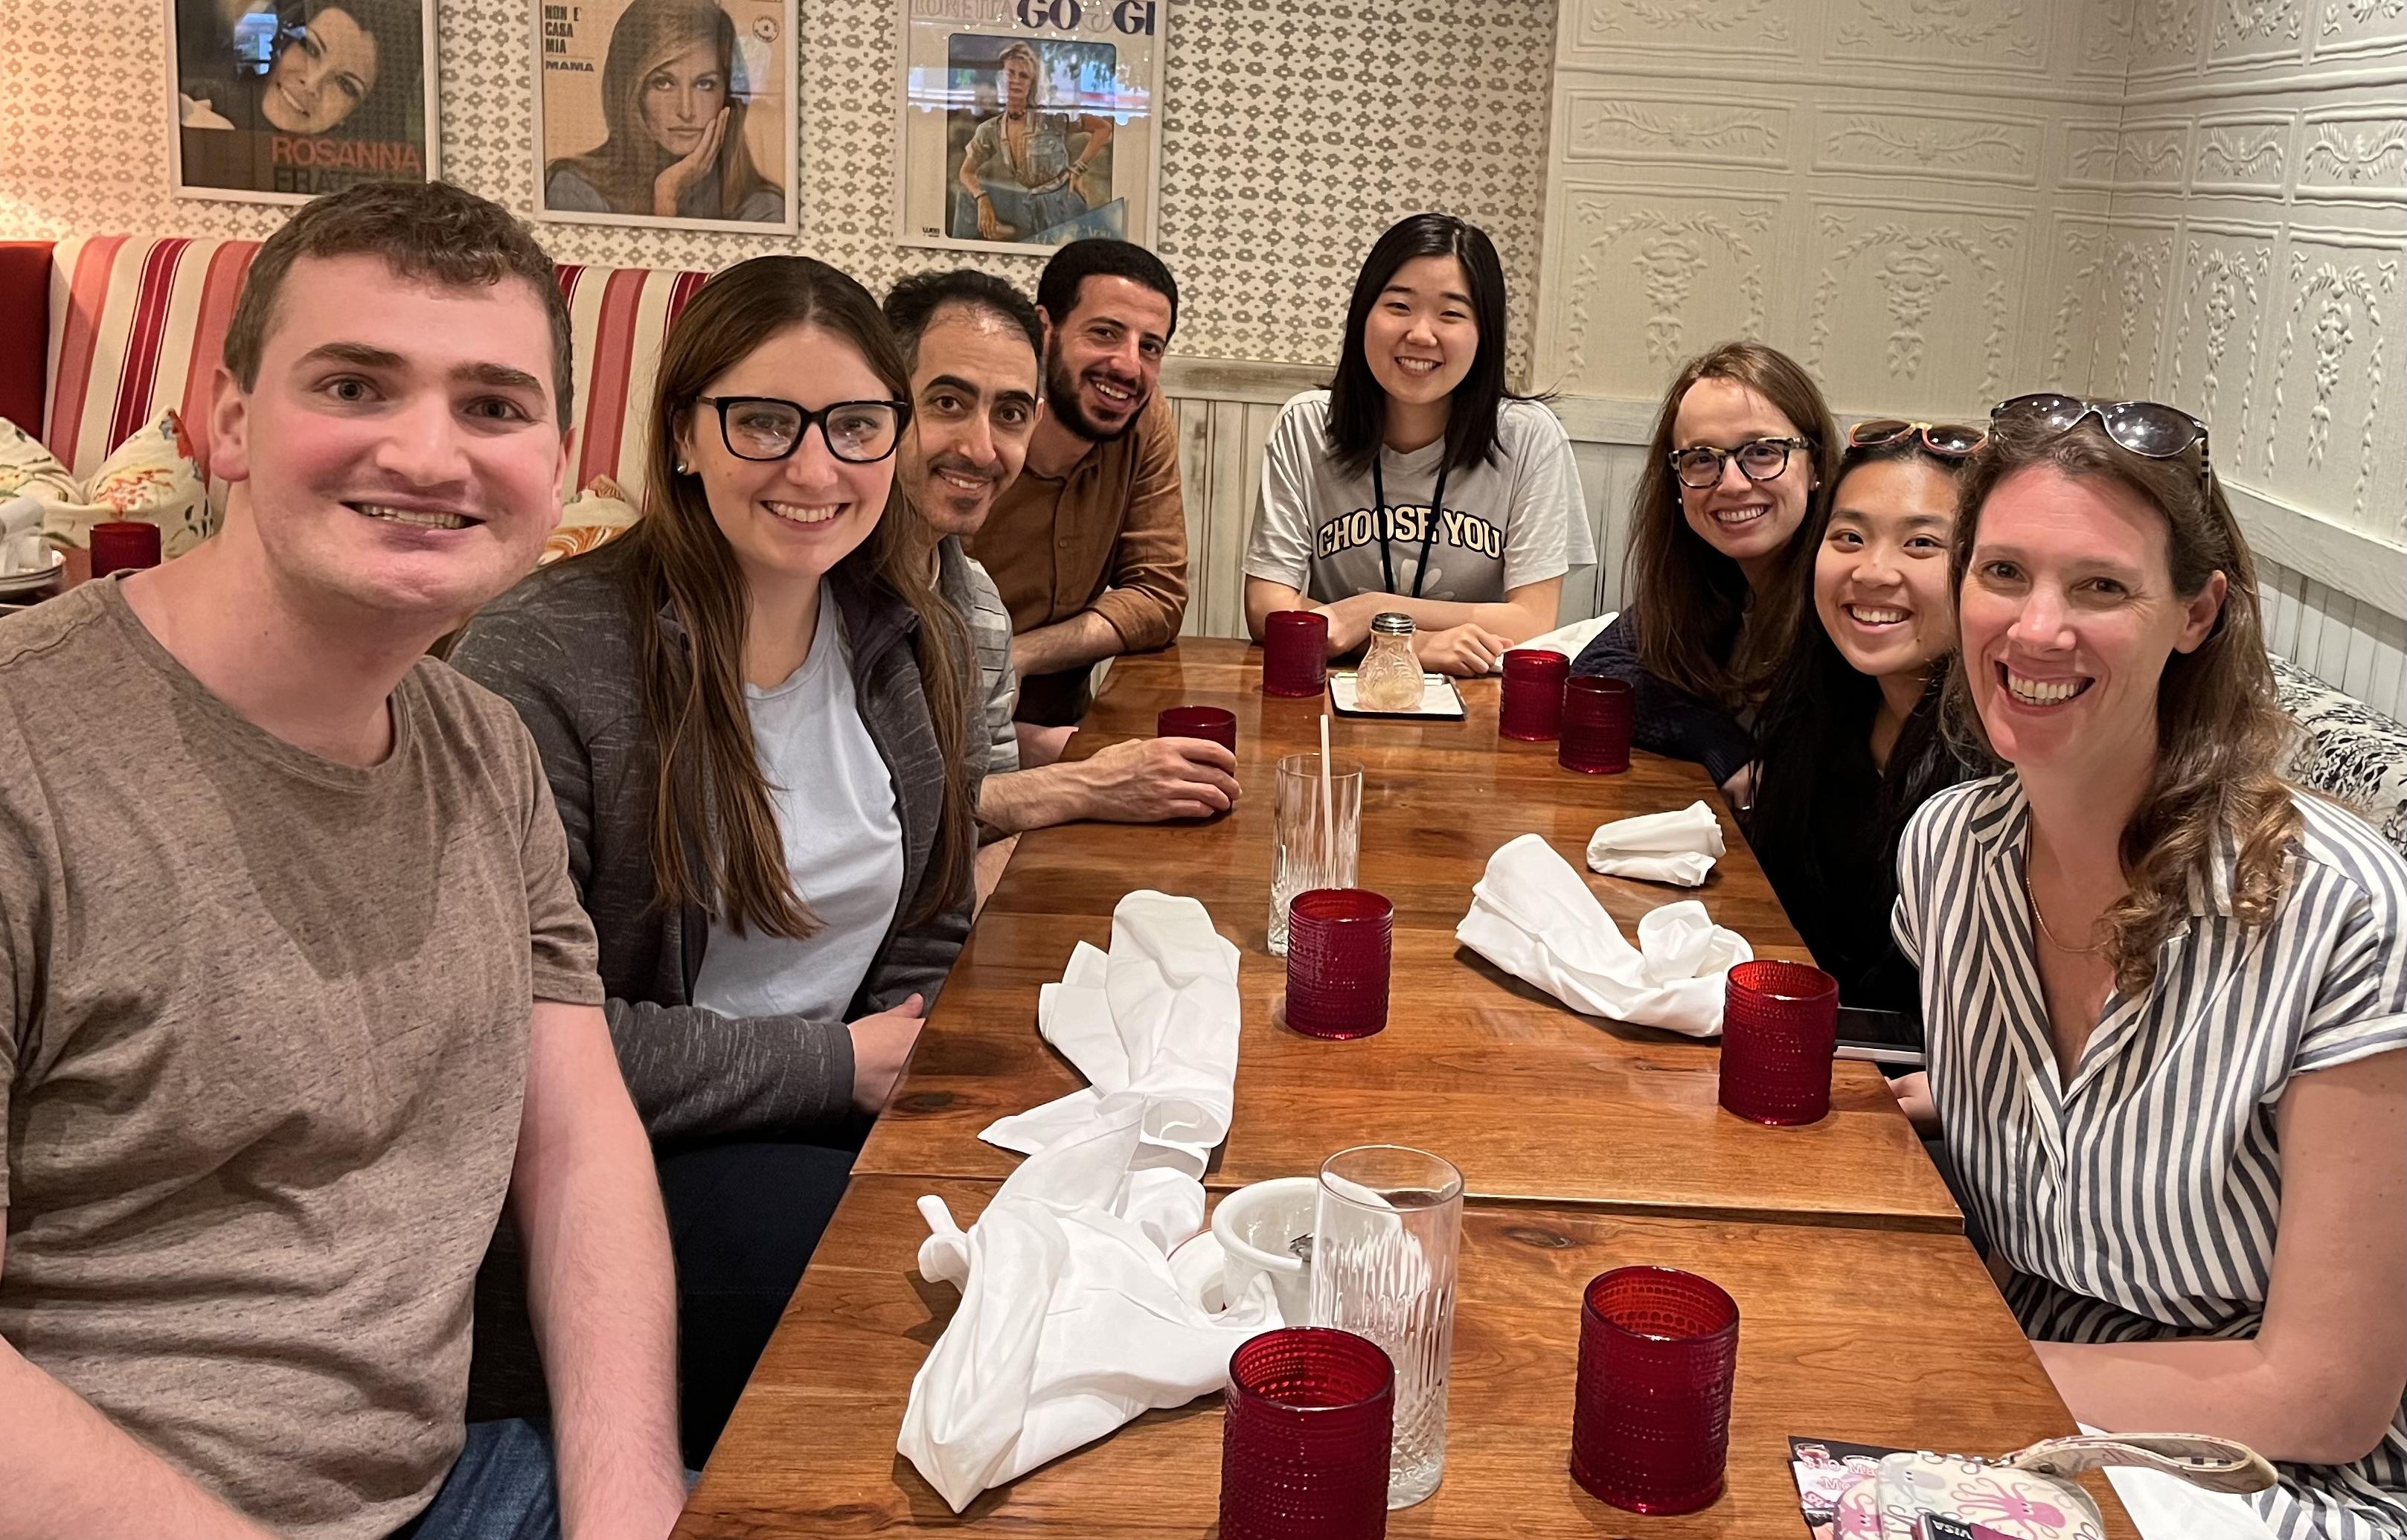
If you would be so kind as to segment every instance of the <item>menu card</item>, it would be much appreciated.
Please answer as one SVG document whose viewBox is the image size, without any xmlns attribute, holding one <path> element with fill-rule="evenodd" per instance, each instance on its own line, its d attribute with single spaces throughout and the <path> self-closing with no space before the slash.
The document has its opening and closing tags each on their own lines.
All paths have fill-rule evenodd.
<svg viewBox="0 0 2407 1540">
<path fill-rule="evenodd" d="M 1834 1540 L 1838 1501 L 1847 1488 L 1861 1477 L 1876 1476 L 1881 1459 L 1899 1450 L 1885 1447 L 1865 1445 L 1823 1438 L 1792 1436 L 1789 1440 L 1793 1473 L 1801 1498 L 1802 1512 L 1813 1540 Z"/>
</svg>

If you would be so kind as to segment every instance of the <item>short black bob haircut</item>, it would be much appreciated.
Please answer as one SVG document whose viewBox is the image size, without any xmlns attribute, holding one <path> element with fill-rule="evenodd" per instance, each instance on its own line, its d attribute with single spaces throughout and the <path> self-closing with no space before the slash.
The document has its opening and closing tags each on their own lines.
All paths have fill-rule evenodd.
<svg viewBox="0 0 2407 1540">
<path fill-rule="evenodd" d="M 1160 293 L 1168 301 L 1171 314 L 1168 336 L 1175 332 L 1179 301 L 1176 285 L 1166 266 L 1152 252 L 1133 243 L 1107 237 L 1087 237 L 1066 243 L 1048 260 L 1038 283 L 1036 304 L 1057 327 L 1065 323 L 1075 307 L 1085 280 L 1096 277 L 1119 277 Z"/>
<path fill-rule="evenodd" d="M 1374 245 L 1357 278 L 1348 308 L 1343 349 L 1332 383 L 1327 435 L 1331 450 L 1341 468 L 1352 475 L 1367 472 L 1382 440 L 1387 395 L 1370 371 L 1364 342 L 1368 317 L 1399 269 L 1410 261 L 1426 257 L 1452 257 L 1460 264 L 1479 336 L 1473 365 L 1453 392 L 1446 433 L 1446 465 L 1465 469 L 1493 458 L 1499 409 L 1505 399 L 1528 399 L 1505 389 L 1506 291 L 1500 259 L 1490 237 L 1477 227 L 1450 215 L 1421 212 L 1389 227 Z"/>
<path fill-rule="evenodd" d="M 910 275 L 892 285 L 881 307 L 909 366 L 917 370 L 920 340 L 938 312 L 949 306 L 988 313 L 1015 326 L 1025 334 L 1033 353 L 1041 360 L 1044 354 L 1043 323 L 1034 307 L 1016 286 L 998 277 L 973 268 Z"/>
</svg>

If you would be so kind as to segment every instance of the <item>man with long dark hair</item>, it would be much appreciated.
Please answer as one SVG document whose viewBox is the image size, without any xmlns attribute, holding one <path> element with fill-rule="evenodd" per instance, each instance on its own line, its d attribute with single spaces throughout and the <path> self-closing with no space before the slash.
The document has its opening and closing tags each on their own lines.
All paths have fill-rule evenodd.
<svg viewBox="0 0 2407 1540">
<path fill-rule="evenodd" d="M 1021 680 L 1018 720 L 1045 726 L 1072 727 L 1088 708 L 1090 666 L 1104 658 L 1166 647 L 1179 632 L 1187 598 L 1185 518 L 1175 435 L 1168 408 L 1158 398 L 1161 366 L 1176 321 L 1177 288 L 1167 268 L 1150 251 L 1123 241 L 1091 237 L 1064 245 L 1047 264 L 1036 296 L 1045 322 L 1045 399 L 1019 479 L 1004 491 L 968 549 L 990 572 L 1013 620 L 1012 663 Z"/>
</svg>

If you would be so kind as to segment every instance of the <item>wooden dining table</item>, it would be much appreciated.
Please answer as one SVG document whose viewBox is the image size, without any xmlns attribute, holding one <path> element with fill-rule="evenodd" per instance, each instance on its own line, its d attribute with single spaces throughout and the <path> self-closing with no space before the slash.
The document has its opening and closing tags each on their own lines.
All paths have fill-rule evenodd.
<svg viewBox="0 0 2407 1540">
<path fill-rule="evenodd" d="M 1223 706 L 1237 716 L 1240 799 L 1232 813 L 1198 823 L 1074 825 L 1024 834 L 947 983 L 902 1082 L 856 1163 L 861 1174 L 1004 1177 L 1020 1158 L 976 1137 L 990 1123 L 1080 1089 L 1085 1080 L 1033 1028 L 1040 988 L 1060 977 L 1076 942 L 1109 948 L 1112 908 L 1133 888 L 1195 896 L 1239 951 L 1243 1021 L 1232 1126 L 1205 1179 L 1216 1190 L 1314 1171 L 1330 1152 L 1360 1143 L 1403 1143 L 1436 1151 L 1456 1162 L 1474 1199 L 1957 1231 L 1961 1218 L 1877 1069 L 1856 1060 L 1835 1065 L 1831 1115 L 1809 1128 L 1762 1128 L 1719 1109 L 1716 1045 L 1582 1015 L 1455 942 L 1488 857 L 1518 834 L 1537 833 L 1583 873 L 1587 842 L 1602 822 L 1702 803 L 1722 821 L 1725 853 L 1699 890 L 1588 875 L 1588 885 L 1627 936 L 1653 907 L 1692 898 L 1766 958 L 1808 956 L 1701 767 L 1638 752 L 1626 774 L 1591 777 L 1560 767 L 1553 745 L 1500 738 L 1495 679 L 1461 681 L 1462 720 L 1335 719 L 1332 755 L 1363 766 L 1359 884 L 1388 896 L 1395 910 L 1389 1027 L 1348 1043 L 1305 1038 L 1275 1022 L 1286 965 L 1266 948 L 1275 769 L 1281 756 L 1317 749 L 1323 701 L 1263 695 L 1258 649 L 1210 639 L 1118 662 L 1071 748 L 1072 758 L 1153 730 L 1160 710 L 1178 704 Z"/>
<path fill-rule="evenodd" d="M 1332 749 L 1364 768 L 1360 882 L 1394 902 L 1394 950 L 1388 1027 L 1355 1043 L 1302 1038 L 1276 1020 L 1285 963 L 1266 951 L 1274 773 L 1279 757 L 1317 747 L 1323 702 L 1263 696 L 1258 652 L 1234 642 L 1194 641 L 1116 663 L 1069 756 L 1151 732 L 1170 705 L 1221 705 L 1237 715 L 1241 798 L 1231 814 L 1179 825 L 1077 824 L 1025 834 L 976 923 L 898 1088 L 676 1532 L 679 1540 L 970 1532 L 1100 1539 L 1213 1535 L 1221 1468 L 1218 1397 L 1157 1412 L 952 1510 L 895 1447 L 914 1378 L 960 1303 L 957 1291 L 919 1273 L 922 1196 L 940 1197 L 967 1228 L 1020 1160 L 977 1137 L 988 1123 L 1076 1090 L 1084 1081 L 1035 1032 L 1037 996 L 1081 940 L 1108 948 L 1114 905 L 1140 887 L 1196 897 L 1238 952 L 1242 1017 L 1232 1125 L 1204 1180 L 1210 1192 L 1314 1170 L 1333 1150 L 1366 1142 L 1410 1144 L 1448 1156 L 1466 1178 L 1446 1476 L 1433 1498 L 1389 1516 L 1394 1537 L 1804 1536 L 1788 1456 L 1791 1436 L 1996 1455 L 2075 1427 L 1960 1228 L 1960 1217 L 1879 1073 L 1856 1061 L 1834 1065 L 1832 1114 L 1808 1128 L 1761 1128 L 1718 1109 L 1714 1044 L 1582 1015 L 1454 941 L 1489 854 L 1520 833 L 1538 833 L 1573 865 L 1625 935 L 1655 906 L 1694 899 L 1768 958 L 1808 956 L 1699 768 L 1638 753 L 1626 774 L 1591 777 L 1560 768 L 1552 746 L 1500 739 L 1494 680 L 1463 681 L 1461 720 L 1337 720 Z M 1567 1460 L 1582 1285 L 1606 1268 L 1638 1262 L 1684 1267 L 1719 1281 L 1742 1310 L 1726 1494 L 1698 1514 L 1647 1518 L 1602 1505 L 1570 1479 Z M 1584 847 L 1601 822 L 1702 802 L 1722 822 L 1726 853 L 1694 891 L 1585 873 Z M 2102 1481 L 2088 1478 L 2116 1540 L 2134 1533 Z"/>
<path fill-rule="evenodd" d="M 1787 1454 L 1791 1436 L 1893 1447 L 1998 1453 L 2077 1431 L 1971 1247 L 1958 1235 L 1625 1214 L 1589 1208 L 1471 1205 L 1463 1213 L 1444 1480 L 1431 1499 L 1388 1517 L 1393 1540 L 1807 1540 Z M 1081 1540 L 1198 1540 L 1214 1533 L 1220 1479 L 1221 1414 L 1218 1396 L 1144 1415 L 1109 1436 L 979 1496 L 959 1516 L 895 1447 L 914 1375 L 950 1319 L 959 1295 L 917 1272 L 920 1197 L 940 1197 L 965 1228 L 984 1210 L 996 1183 L 864 1176 L 853 1181 L 675 1533 L 677 1540 L 891 1535 L 949 1531 Z M 1599 1272 L 1629 1264 L 1672 1265 L 1710 1276 L 1733 1296 L 1741 1319 L 1725 1495 L 1686 1517 L 1642 1517 L 1604 1505 L 1567 1474 L 1583 1286 Z M 2102 1480 L 2089 1480 L 2117 1540 L 2133 1534 Z"/>
</svg>

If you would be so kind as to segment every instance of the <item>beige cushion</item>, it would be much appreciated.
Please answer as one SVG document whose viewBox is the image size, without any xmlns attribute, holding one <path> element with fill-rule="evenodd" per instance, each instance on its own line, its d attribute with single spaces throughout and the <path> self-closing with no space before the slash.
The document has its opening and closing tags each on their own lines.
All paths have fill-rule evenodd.
<svg viewBox="0 0 2407 1540">
<path fill-rule="evenodd" d="M 54 456 L 14 426 L 0 420 L 0 497 L 26 494 L 44 505 L 43 532 L 78 548 L 89 549 L 91 528 L 97 523 L 119 520 L 152 523 L 161 529 L 163 556 L 175 557 L 193 548 L 214 529 L 204 481 L 176 411 L 168 407 L 149 426 L 128 438 L 105 459 L 88 485 L 79 486 Z"/>
<path fill-rule="evenodd" d="M 80 502 L 81 493 L 64 466 L 37 440 L 6 419 L 0 419 L 0 502 L 20 495 L 30 496 L 45 504 L 69 504 Z"/>
<path fill-rule="evenodd" d="M 537 565 L 545 565 L 592 550 L 619 536 L 636 522 L 641 515 L 622 487 L 608 476 L 600 476 L 563 506 L 561 521 L 548 538 Z"/>
</svg>

